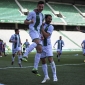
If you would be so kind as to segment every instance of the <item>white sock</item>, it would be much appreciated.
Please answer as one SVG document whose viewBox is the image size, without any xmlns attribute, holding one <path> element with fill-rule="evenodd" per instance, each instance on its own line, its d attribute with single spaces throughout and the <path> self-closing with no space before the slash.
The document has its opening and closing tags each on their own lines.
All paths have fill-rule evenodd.
<svg viewBox="0 0 85 85">
<path fill-rule="evenodd" d="M 56 67 L 54 61 L 53 61 L 50 63 L 53 75 L 53 77 L 56 77 Z"/>
<path fill-rule="evenodd" d="M 38 65 L 40 60 L 41 54 L 42 53 L 36 53 L 34 61 L 34 68 L 37 69 L 38 69 Z"/>
<path fill-rule="evenodd" d="M 15 57 L 12 56 L 12 60 L 14 63 Z"/>
<path fill-rule="evenodd" d="M 26 51 L 23 56 L 28 58 L 28 54 L 38 45 L 34 42 L 26 49 Z"/>
<path fill-rule="evenodd" d="M 49 77 L 48 74 L 48 69 L 47 64 L 43 64 L 42 67 L 45 77 Z"/>
<path fill-rule="evenodd" d="M 18 63 L 21 64 L 21 61 L 22 55 L 19 55 L 18 58 Z"/>
<path fill-rule="evenodd" d="M 58 59 L 60 59 L 60 55 L 58 55 Z"/>
</svg>

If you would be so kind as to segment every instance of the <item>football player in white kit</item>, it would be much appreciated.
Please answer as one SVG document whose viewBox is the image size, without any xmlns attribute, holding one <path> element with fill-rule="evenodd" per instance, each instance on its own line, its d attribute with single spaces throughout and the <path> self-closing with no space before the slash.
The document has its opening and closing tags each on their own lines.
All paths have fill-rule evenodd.
<svg viewBox="0 0 85 85">
<path fill-rule="evenodd" d="M 83 40 L 81 44 L 82 48 L 83 55 L 85 56 L 85 40 Z"/>
<path fill-rule="evenodd" d="M 53 47 L 55 48 L 56 42 L 57 44 L 57 51 L 58 63 L 60 60 L 60 56 L 62 53 L 62 48 L 64 45 L 64 41 L 62 40 L 62 36 L 59 36 L 59 40 L 56 41 Z"/>
<path fill-rule="evenodd" d="M 48 69 L 46 68 L 48 68 L 46 62 L 46 58 L 48 58 L 48 60 L 51 66 L 53 77 L 53 81 L 58 81 L 56 73 L 56 67 L 55 63 L 53 59 L 53 54 L 52 50 L 51 39 L 50 40 L 51 36 L 51 35 L 54 29 L 53 25 L 50 24 L 52 20 L 52 16 L 50 14 L 46 14 L 48 15 L 45 15 L 45 22 L 42 26 L 42 27 L 41 31 L 44 37 L 42 50 L 41 59 L 42 63 L 42 67 L 44 74 L 45 77 L 44 78 L 42 82 L 40 83 L 44 83 L 48 80 L 50 80 L 48 73 Z"/>
<path fill-rule="evenodd" d="M 84 57 L 85 55 L 85 42 L 84 44 L 85 41 L 82 42 L 83 50 L 82 48 L 83 52 Z M 85 33 L 85 30 L 80 30 L 78 26 L 77 25 L 76 29 L 81 32 L 84 33 Z M 85 58 L 84 61 L 85 63 Z"/>
<path fill-rule="evenodd" d="M 35 9 L 31 12 L 30 11 L 25 21 L 23 22 L 27 25 L 28 25 L 29 30 L 29 34 L 31 38 L 33 43 L 29 46 L 30 47 L 26 49 L 26 51 L 23 56 L 22 60 L 27 61 L 27 59 L 25 58 L 27 58 L 29 53 L 35 48 L 36 48 L 37 52 L 36 56 L 35 54 L 36 59 L 35 57 L 36 60 L 34 61 L 38 62 L 39 61 L 38 57 L 42 56 L 41 55 L 42 50 L 41 39 L 40 29 L 44 19 L 44 15 L 41 13 L 43 10 L 44 6 L 44 2 L 43 1 L 39 1 L 37 5 L 37 8 Z M 36 70 L 38 69 L 33 69 L 32 72 L 36 73 Z"/>
<path fill-rule="evenodd" d="M 12 60 L 11 64 L 13 65 L 14 64 L 15 56 L 16 52 L 18 55 L 18 63 L 20 67 L 22 67 L 21 62 L 22 58 L 21 47 L 21 41 L 19 33 L 19 29 L 15 29 L 15 34 L 11 35 L 10 40 L 9 38 L 9 42 L 13 43 L 12 44 Z"/>
<path fill-rule="evenodd" d="M 80 29 L 77 25 L 76 29 L 81 32 L 84 33 L 85 33 L 85 30 L 80 30 Z"/>
<path fill-rule="evenodd" d="M 33 42 L 26 51 L 24 55 L 24 57 L 27 57 L 30 52 L 35 48 L 36 48 L 37 46 L 38 50 L 37 49 L 38 53 L 41 53 L 42 49 L 41 51 L 42 48 L 40 44 L 40 28 L 43 22 L 43 14 L 41 13 L 43 10 L 44 6 L 44 2 L 43 1 L 39 1 L 37 5 L 37 9 L 35 9 L 31 12 L 29 13 L 25 21 L 23 22 L 30 27 L 28 27 L 29 29 L 29 34 Z"/>
</svg>

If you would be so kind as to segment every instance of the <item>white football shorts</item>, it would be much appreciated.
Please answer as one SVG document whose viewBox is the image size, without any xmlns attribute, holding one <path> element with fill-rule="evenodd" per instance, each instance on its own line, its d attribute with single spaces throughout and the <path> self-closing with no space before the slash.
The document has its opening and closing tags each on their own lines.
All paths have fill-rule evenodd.
<svg viewBox="0 0 85 85">
<path fill-rule="evenodd" d="M 57 49 L 57 53 L 58 52 L 62 53 L 62 50 L 61 49 Z"/>
<path fill-rule="evenodd" d="M 53 56 L 52 47 L 53 46 L 49 45 L 47 46 L 43 46 L 42 49 L 43 50 L 41 54 L 41 58 L 43 58 Z"/>
<path fill-rule="evenodd" d="M 19 51 L 21 51 L 21 47 L 17 47 L 13 49 L 12 50 L 12 54 L 14 54 L 18 52 Z"/>
</svg>

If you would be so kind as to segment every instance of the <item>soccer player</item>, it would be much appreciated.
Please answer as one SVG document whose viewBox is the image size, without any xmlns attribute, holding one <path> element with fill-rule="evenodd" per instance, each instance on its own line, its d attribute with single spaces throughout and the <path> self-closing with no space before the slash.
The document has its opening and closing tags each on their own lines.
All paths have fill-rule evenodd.
<svg viewBox="0 0 85 85">
<path fill-rule="evenodd" d="M 22 58 L 21 47 L 21 41 L 19 33 L 19 29 L 15 29 L 15 34 L 14 34 L 10 37 L 9 42 L 13 43 L 12 44 L 12 60 L 11 64 L 13 65 L 14 64 L 15 56 L 16 52 L 18 55 L 18 63 L 21 68 L 22 66 L 21 62 Z"/>
<path fill-rule="evenodd" d="M 84 57 L 85 55 L 85 40 L 83 40 L 81 44 L 82 49 Z"/>
<path fill-rule="evenodd" d="M 4 56 L 7 56 L 5 52 L 6 47 L 6 43 L 4 41 L 3 43 L 3 52 Z"/>
<path fill-rule="evenodd" d="M 28 48 L 30 44 L 28 41 L 28 39 L 26 39 L 26 41 L 23 45 L 23 53 L 25 53 L 26 48 Z"/>
<path fill-rule="evenodd" d="M 50 40 L 51 36 L 51 35 L 54 29 L 53 25 L 50 24 L 52 20 L 52 16 L 50 14 L 46 14 L 48 15 L 45 15 L 45 22 L 42 26 L 42 27 L 41 31 L 44 37 L 42 50 L 41 59 L 42 63 L 42 67 L 44 74 L 45 77 L 44 78 L 42 82 L 40 83 L 44 83 L 48 80 L 50 80 L 48 73 L 48 68 L 46 62 L 46 58 L 48 58 L 48 60 L 51 66 L 53 77 L 53 81 L 58 81 L 56 73 L 56 68 L 55 63 L 53 59 L 53 54 L 52 50 L 51 39 Z"/>
<path fill-rule="evenodd" d="M 82 46 L 83 55 L 85 56 L 85 42 L 84 40 L 81 44 Z M 80 30 L 78 26 L 77 25 L 76 29 L 81 32 L 84 33 L 85 33 L 85 30 Z M 85 60 L 84 61 L 85 63 Z"/>
<path fill-rule="evenodd" d="M 2 57 L 2 55 L 3 43 L 1 39 L 0 40 L 0 57 Z"/>
<path fill-rule="evenodd" d="M 41 41 L 40 38 L 40 29 L 43 22 L 44 17 L 42 13 L 41 13 L 43 10 L 44 6 L 44 2 L 43 1 L 39 1 L 37 5 L 37 8 L 33 10 L 33 11 L 29 13 L 25 21 L 23 22 L 30 27 L 28 27 L 29 29 L 29 34 L 31 38 L 33 43 L 28 47 L 30 48 L 27 48 L 25 53 L 24 54 L 23 58 L 21 59 L 27 61 L 25 58 L 27 58 L 28 55 L 35 47 L 37 51 L 37 56 L 41 56 L 42 48 L 40 41 Z M 36 61 L 37 61 L 37 60 L 36 59 Z"/>
<path fill-rule="evenodd" d="M 62 40 L 62 36 L 59 36 L 59 40 L 56 41 L 53 47 L 55 48 L 56 42 L 57 44 L 57 51 L 58 63 L 60 60 L 60 56 L 62 53 L 62 48 L 64 45 L 64 41 Z"/>
</svg>

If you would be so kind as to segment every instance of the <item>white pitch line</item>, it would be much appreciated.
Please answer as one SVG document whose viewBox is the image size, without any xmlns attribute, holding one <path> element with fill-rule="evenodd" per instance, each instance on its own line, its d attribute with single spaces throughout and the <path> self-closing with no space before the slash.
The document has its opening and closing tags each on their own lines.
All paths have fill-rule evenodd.
<svg viewBox="0 0 85 85">
<path fill-rule="evenodd" d="M 33 68 L 35 66 L 27 66 L 23 67 L 19 68 L 21 67 L 8 67 L 0 68 L 0 70 L 5 69 L 16 69 L 14 68 L 18 69 L 21 68 L 19 69 L 24 68 Z M 76 66 L 81 65 L 85 65 L 85 63 L 82 63 L 78 64 L 67 64 L 55 65 L 58 66 Z M 37 67 L 41 67 L 43 66 L 39 66 Z M 49 64 L 48 66 L 50 66 Z"/>
</svg>

